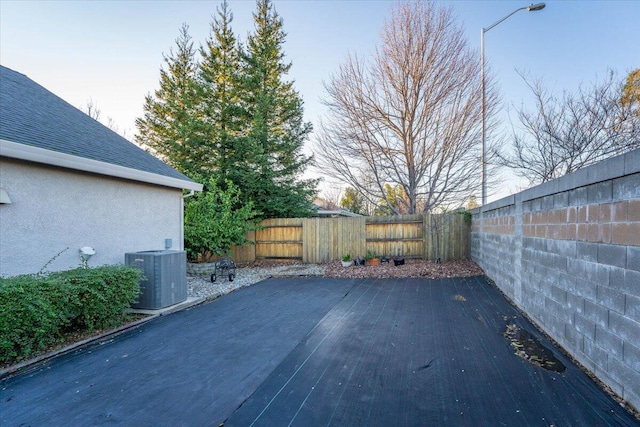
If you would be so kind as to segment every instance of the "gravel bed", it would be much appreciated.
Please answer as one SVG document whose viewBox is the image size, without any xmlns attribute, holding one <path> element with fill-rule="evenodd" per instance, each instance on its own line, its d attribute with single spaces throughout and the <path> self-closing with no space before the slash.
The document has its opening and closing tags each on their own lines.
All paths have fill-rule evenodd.
<svg viewBox="0 0 640 427">
<path fill-rule="evenodd" d="M 189 298 L 198 298 L 213 299 L 243 287 L 249 286 L 272 277 L 314 277 L 318 276 L 342 278 L 390 278 L 419 277 L 432 279 L 481 275 L 485 273 L 471 260 L 437 263 L 421 260 L 406 260 L 405 265 L 395 266 L 391 263 L 384 263 L 378 266 L 360 266 L 342 267 L 340 260 L 324 264 L 304 264 L 278 263 L 259 261 L 237 269 L 235 279 L 231 282 L 224 278 L 220 278 L 212 283 L 209 277 L 191 276 L 187 278 L 187 292 Z"/>
<path fill-rule="evenodd" d="M 262 266 L 255 267 L 251 266 L 236 269 L 236 278 L 232 282 L 225 278 L 220 278 L 212 283 L 209 276 L 204 277 L 200 276 L 191 276 L 187 277 L 187 296 L 190 298 L 200 298 L 213 299 L 226 294 L 243 287 L 249 286 L 269 278 L 276 277 L 324 276 L 326 267 L 322 265 L 310 264 L 280 264 L 282 265 Z"/>
</svg>

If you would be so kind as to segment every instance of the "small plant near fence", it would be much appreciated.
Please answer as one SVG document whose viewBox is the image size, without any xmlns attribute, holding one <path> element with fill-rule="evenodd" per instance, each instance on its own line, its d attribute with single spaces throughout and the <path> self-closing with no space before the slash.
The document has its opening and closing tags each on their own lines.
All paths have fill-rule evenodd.
<svg viewBox="0 0 640 427">
<path fill-rule="evenodd" d="M 24 275 L 0 279 L 0 363 L 11 363 L 34 355 L 44 350 L 51 345 L 61 341 L 66 333 L 91 331 L 119 326 L 125 317 L 125 311 L 139 295 L 139 282 L 142 274 L 139 269 L 125 266 L 105 266 L 94 268 L 77 268 L 72 270 L 45 274 L 41 272 L 35 275 Z"/>
</svg>

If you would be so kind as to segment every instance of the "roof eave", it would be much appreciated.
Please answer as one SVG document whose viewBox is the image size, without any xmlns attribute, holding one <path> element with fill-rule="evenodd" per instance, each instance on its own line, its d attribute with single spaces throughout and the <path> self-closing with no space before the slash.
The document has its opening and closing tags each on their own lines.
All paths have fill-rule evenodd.
<svg viewBox="0 0 640 427">
<path fill-rule="evenodd" d="M 53 166 L 131 180 L 173 188 L 202 191 L 203 185 L 193 181 L 184 180 L 148 172 L 104 162 L 45 149 L 6 140 L 0 138 L 0 156 L 39 163 Z"/>
</svg>

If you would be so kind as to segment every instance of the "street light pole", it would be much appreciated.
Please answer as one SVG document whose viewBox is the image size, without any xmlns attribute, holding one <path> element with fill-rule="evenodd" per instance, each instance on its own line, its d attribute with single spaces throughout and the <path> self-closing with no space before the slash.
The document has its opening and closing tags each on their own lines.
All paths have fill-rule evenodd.
<svg viewBox="0 0 640 427">
<path fill-rule="evenodd" d="M 523 10 L 532 11 L 537 11 L 541 10 L 546 6 L 544 2 L 522 7 L 515 10 L 486 28 L 481 28 L 481 73 L 482 105 L 482 142 L 481 165 L 482 170 L 481 174 L 482 190 L 482 206 L 486 205 L 486 92 L 485 69 L 484 38 L 484 34 L 519 11 Z"/>
</svg>

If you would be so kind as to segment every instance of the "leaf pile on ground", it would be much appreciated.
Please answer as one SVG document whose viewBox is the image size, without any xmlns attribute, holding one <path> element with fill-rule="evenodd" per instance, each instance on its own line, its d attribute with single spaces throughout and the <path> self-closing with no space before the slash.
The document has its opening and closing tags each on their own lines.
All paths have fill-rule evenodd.
<svg viewBox="0 0 640 427">
<path fill-rule="evenodd" d="M 392 259 L 389 263 L 382 263 L 376 266 L 358 266 L 342 267 L 341 262 L 337 261 L 326 264 L 325 277 L 346 278 L 403 278 L 410 277 L 436 279 L 440 278 L 467 277 L 485 274 L 480 267 L 478 267 L 472 260 L 452 261 L 437 263 L 431 261 L 417 260 L 406 260 L 404 265 L 395 266 Z"/>
<path fill-rule="evenodd" d="M 417 259 L 406 259 L 404 265 L 395 266 L 393 260 L 376 266 L 355 266 L 343 267 L 340 261 L 318 264 L 326 270 L 323 276 L 337 278 L 404 278 L 408 277 L 433 279 L 459 277 L 470 277 L 484 274 L 481 268 L 471 260 L 451 261 L 438 263 Z M 300 260 L 257 260 L 249 263 L 239 263 L 237 267 L 246 268 L 270 268 L 287 265 L 301 265 Z"/>
<path fill-rule="evenodd" d="M 467 277 L 485 274 L 472 260 L 454 261 L 436 263 L 432 261 L 418 260 L 406 260 L 404 265 L 395 266 L 392 259 L 389 263 L 382 263 L 376 266 L 357 266 L 343 267 L 340 261 L 331 262 L 326 264 L 325 277 L 346 278 L 403 278 L 410 277 L 436 279 L 440 278 Z"/>
</svg>

